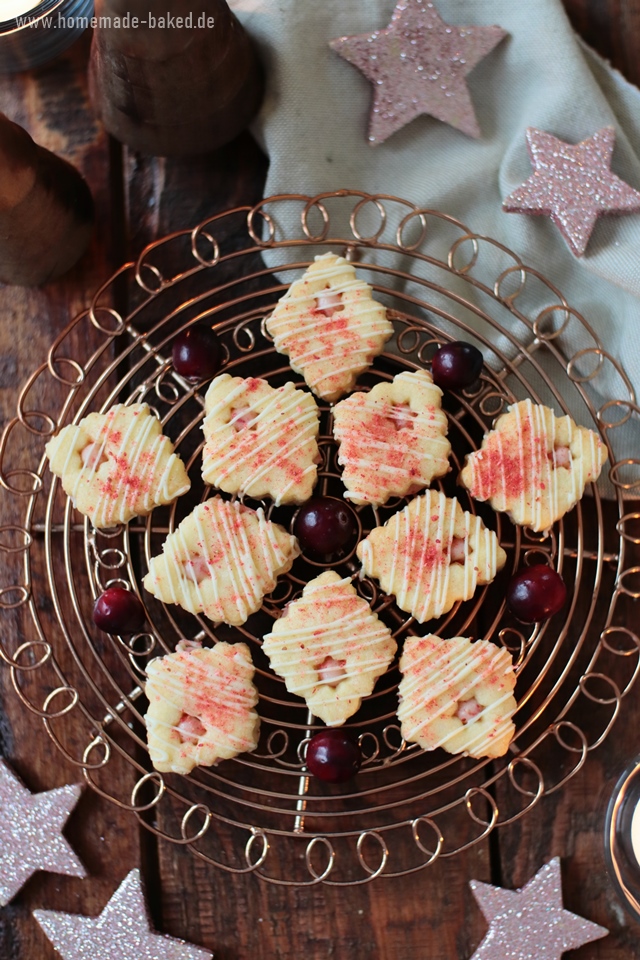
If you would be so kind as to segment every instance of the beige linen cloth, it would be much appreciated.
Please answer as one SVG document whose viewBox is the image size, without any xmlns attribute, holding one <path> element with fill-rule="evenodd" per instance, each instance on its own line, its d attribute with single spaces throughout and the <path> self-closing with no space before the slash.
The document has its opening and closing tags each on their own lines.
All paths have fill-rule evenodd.
<svg viewBox="0 0 640 960">
<path fill-rule="evenodd" d="M 383 143 L 372 147 L 366 139 L 372 87 L 363 75 L 329 48 L 331 38 L 372 31 L 389 25 L 395 0 L 232 0 L 231 6 L 259 44 L 267 72 L 267 94 L 253 131 L 271 158 L 265 196 L 286 193 L 313 194 L 343 188 L 400 196 L 420 206 L 437 209 L 463 221 L 474 231 L 500 241 L 549 279 L 587 320 L 610 355 L 623 363 L 632 385 L 640 396 L 640 214 L 600 217 L 583 259 L 573 257 L 557 227 L 546 217 L 503 213 L 502 200 L 529 177 L 532 169 L 525 142 L 525 129 L 531 125 L 574 144 L 610 124 L 617 131 L 612 171 L 640 191 L 640 92 L 577 38 L 559 0 L 437 0 L 436 7 L 445 22 L 463 25 L 500 25 L 510 34 L 466 77 L 482 134 L 478 141 L 428 116 L 419 117 Z M 630 391 L 607 360 L 587 387 L 597 406 L 610 399 L 628 400 Z M 627 425 L 608 432 L 618 458 L 640 455 L 640 432 L 634 410 Z M 573 317 L 558 340 L 566 353 L 593 346 Z M 529 316 L 555 301 L 547 289 L 533 284 L 522 301 Z M 564 398 L 577 418 L 587 423 L 572 385 Z M 585 375 L 595 368 L 597 358 L 589 353 L 574 369 Z M 640 469 L 632 465 L 623 471 L 626 484 L 640 483 Z M 491 334 L 497 346 L 512 356 L 515 350 L 508 340 Z M 270 267 L 283 263 L 275 251 L 265 252 Z M 386 259 L 391 265 L 409 269 L 405 258 Z M 368 250 L 363 259 L 381 262 L 385 257 Z M 285 229 L 293 230 L 300 210 L 292 212 Z M 474 317 L 465 311 L 460 319 L 474 327 Z M 548 364 L 549 374 L 558 382 L 557 367 Z M 527 380 L 538 383 L 536 371 L 528 371 Z M 544 369 L 546 348 L 537 354 Z M 621 413 L 607 412 L 608 420 L 618 419 Z M 489 363 L 499 367 L 499 360 L 489 355 Z M 458 289 L 469 297 L 468 283 Z M 557 314 L 547 322 L 560 324 Z"/>
</svg>

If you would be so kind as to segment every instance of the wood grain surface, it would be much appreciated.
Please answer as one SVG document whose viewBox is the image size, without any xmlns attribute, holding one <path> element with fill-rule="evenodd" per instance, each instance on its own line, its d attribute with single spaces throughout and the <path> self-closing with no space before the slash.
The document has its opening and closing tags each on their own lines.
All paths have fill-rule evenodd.
<svg viewBox="0 0 640 960">
<path fill-rule="evenodd" d="M 603 846 L 604 812 L 615 781 L 637 750 L 640 707 L 638 696 L 629 699 L 613 734 L 564 788 L 543 801 L 530 814 L 463 853 L 412 876 L 342 890 L 333 887 L 287 888 L 213 870 L 181 847 L 157 839 L 117 807 L 86 790 L 66 832 L 89 871 L 86 881 L 38 873 L 0 914 L 0 960 L 53 960 L 57 955 L 30 915 L 36 906 L 96 915 L 132 866 L 142 866 L 152 919 L 159 930 L 209 948 L 219 960 L 320 959 L 468 960 L 487 928 L 468 887 L 473 877 L 512 888 L 523 885 L 551 856 L 561 856 L 565 906 L 610 930 L 610 936 L 570 954 L 578 960 L 629 960 L 640 957 L 640 927 L 623 910 L 605 873 Z M 0 427 L 14 415 L 17 392 L 60 331 L 122 261 L 138 254 L 147 243 L 174 229 L 189 226 L 224 208 L 259 200 L 268 163 L 247 133 L 217 153 L 190 160 L 144 159 L 109 141 L 93 118 L 87 99 L 86 71 L 90 41 L 85 37 L 60 59 L 39 70 L 12 78 L 0 77 L 0 109 L 30 132 L 35 140 L 74 163 L 86 176 L 96 201 L 98 225 L 91 248 L 74 270 L 57 282 L 37 290 L 0 287 Z M 0 750 L 33 792 L 80 780 L 79 768 L 63 759 L 43 731 L 42 723 L 18 701 L 7 668 L 0 668 Z M 575 29 L 634 83 L 640 83 L 640 0 L 564 0 Z M 27 617 L 8 615 L 3 616 L 3 644 L 13 650 L 29 636 Z M 1 497 L 2 524 L 14 522 L 12 498 Z M 131 787 L 127 764 L 117 768 L 123 796 Z M 40 703 L 46 693 L 26 677 L 27 693 Z M 55 629 L 54 610 L 43 608 L 38 614 Z M 42 441 L 25 436 L 36 457 Z M 632 546 L 630 563 L 640 563 L 640 548 Z M 92 344 L 85 339 L 79 346 L 85 355 Z"/>
</svg>

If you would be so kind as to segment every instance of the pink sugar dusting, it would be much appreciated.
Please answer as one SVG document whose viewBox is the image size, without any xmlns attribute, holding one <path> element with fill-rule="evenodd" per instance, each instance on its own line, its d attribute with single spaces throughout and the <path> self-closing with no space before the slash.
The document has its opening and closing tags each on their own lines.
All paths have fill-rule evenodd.
<svg viewBox="0 0 640 960">
<path fill-rule="evenodd" d="M 297 329 L 289 332 L 286 337 L 286 347 L 293 359 L 305 356 L 305 364 L 313 361 L 318 362 L 336 357 L 347 358 L 361 345 L 362 339 L 357 329 L 351 327 L 352 314 L 345 309 L 333 310 L 328 314 L 323 310 L 311 308 L 308 313 L 299 318 Z M 308 357 L 309 340 L 314 340 L 314 357 Z M 336 334 L 340 335 L 336 342 Z M 376 345 L 372 344 L 374 351 Z"/>
<path fill-rule="evenodd" d="M 435 568 L 445 565 L 447 561 L 446 553 L 442 550 L 441 546 L 419 537 L 409 537 L 405 554 L 412 575 L 420 570 L 423 577 L 430 575 L 431 571 Z"/>
<path fill-rule="evenodd" d="M 481 449 L 470 457 L 474 468 L 471 494 L 479 499 L 487 499 L 500 494 L 508 500 L 520 497 L 525 491 L 545 489 L 541 469 L 547 458 L 547 453 L 543 438 L 533 434 L 530 418 L 524 418 L 521 424 L 521 438 L 517 445 L 510 445 L 504 442 L 504 434 L 495 433 L 490 435 Z"/>
<path fill-rule="evenodd" d="M 340 455 L 342 463 L 356 467 L 361 478 L 367 482 L 377 485 L 379 481 L 378 471 L 375 465 L 383 457 L 387 466 L 392 466 L 399 472 L 415 477 L 420 475 L 420 454 L 407 442 L 399 449 L 399 435 L 409 430 L 413 431 L 413 414 L 407 405 L 380 405 L 376 408 L 369 408 L 366 395 L 355 394 L 346 402 L 358 412 L 358 416 L 352 421 L 348 434 L 341 439 Z M 382 447 L 390 447 L 389 453 L 385 455 Z"/>
<path fill-rule="evenodd" d="M 224 732 L 232 732 L 237 716 L 243 712 L 237 696 L 233 689 L 233 677 L 227 674 L 223 668 L 218 667 L 214 670 L 199 663 L 194 663 L 194 657 L 188 658 L 189 668 L 184 675 L 185 703 L 185 712 L 198 718 L 208 728 L 215 728 Z"/>
<path fill-rule="evenodd" d="M 144 473 L 140 476 L 133 473 L 126 454 L 122 454 L 113 458 L 114 468 L 100 485 L 100 493 L 108 501 L 116 501 L 124 490 L 125 501 L 131 505 L 135 504 L 139 497 L 150 492 L 153 482 L 153 477 Z"/>
</svg>

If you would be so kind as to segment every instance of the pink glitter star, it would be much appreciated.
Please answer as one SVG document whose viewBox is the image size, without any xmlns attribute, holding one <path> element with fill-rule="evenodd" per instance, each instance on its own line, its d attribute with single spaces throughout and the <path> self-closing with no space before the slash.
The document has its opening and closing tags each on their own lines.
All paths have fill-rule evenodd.
<svg viewBox="0 0 640 960">
<path fill-rule="evenodd" d="M 34 795 L 24 786 L 4 762 L 0 760 L 0 905 L 5 906 L 37 870 L 44 870 L 76 877 L 86 877 L 86 871 L 62 834 L 62 829 L 76 804 L 81 792 L 81 785 L 71 785 Z"/>
<path fill-rule="evenodd" d="M 489 922 L 489 930 L 471 960 L 548 960 L 560 960 L 563 953 L 607 935 L 608 930 L 564 909 L 562 900 L 560 858 L 555 858 L 548 863 L 520 890 L 511 891 L 476 881 L 470 882 L 473 893 L 485 917 Z"/>
<path fill-rule="evenodd" d="M 525 213 L 549 216 L 560 229 L 573 253 L 579 257 L 584 253 L 597 219 L 602 214 L 640 212 L 640 193 L 612 173 L 610 167 L 616 132 L 612 127 L 606 127 L 576 145 L 571 145 L 537 128 L 528 128 L 526 132 L 527 146 L 534 168 L 532 175 L 503 201 L 503 209 L 507 212 Z"/>
<path fill-rule="evenodd" d="M 368 138 L 371 143 L 382 142 L 419 115 L 428 114 L 477 139 L 480 133 L 465 77 L 507 34 L 500 26 L 455 26 L 444 23 L 430 0 L 398 0 L 389 27 L 371 33 L 334 39 L 329 44 L 339 55 L 359 69 L 375 85 Z"/>
<path fill-rule="evenodd" d="M 46 910 L 36 910 L 32 913 L 50 941 L 65 960 L 211 960 L 212 954 L 208 951 L 178 939 L 154 932 L 150 926 L 139 871 L 134 869 L 126 877 L 97 918 Z"/>
</svg>

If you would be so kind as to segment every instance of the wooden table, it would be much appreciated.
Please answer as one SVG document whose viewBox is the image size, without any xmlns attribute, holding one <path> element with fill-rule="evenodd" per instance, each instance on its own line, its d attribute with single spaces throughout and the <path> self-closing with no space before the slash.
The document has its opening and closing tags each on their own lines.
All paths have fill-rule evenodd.
<svg viewBox="0 0 640 960">
<path fill-rule="evenodd" d="M 625 960 L 640 956 L 640 927 L 624 912 L 604 871 L 603 832 L 605 808 L 616 779 L 637 751 L 640 708 L 637 696 L 629 698 L 613 734 L 561 791 L 544 800 L 529 815 L 461 854 L 413 876 L 341 890 L 322 886 L 294 889 L 267 885 L 252 877 L 233 877 L 208 868 L 183 849 L 156 839 L 113 805 L 86 791 L 67 833 L 91 875 L 85 881 L 38 873 L 0 916 L 0 956 L 5 960 L 48 960 L 57 956 L 30 914 L 37 906 L 96 916 L 130 868 L 141 865 L 147 886 L 152 920 L 159 930 L 213 949 L 218 960 L 320 957 L 452 960 L 471 956 L 487 928 L 467 883 L 473 877 L 513 888 L 521 886 L 552 856 L 561 856 L 565 907 L 610 929 L 610 936 L 574 953 L 584 960 Z M 248 134 L 210 157 L 175 161 L 139 158 L 109 140 L 90 115 L 85 76 L 89 42 L 85 36 L 65 57 L 35 73 L 0 79 L 0 109 L 28 129 L 37 141 L 66 157 L 84 172 L 96 200 L 99 226 L 89 253 L 67 277 L 40 290 L 0 289 L 0 408 L 4 422 L 14 414 L 17 390 L 45 354 L 52 340 L 119 264 L 168 231 L 194 224 L 220 209 L 255 202 L 261 197 L 267 162 Z M 78 770 L 65 762 L 43 733 L 41 722 L 21 705 L 11 687 L 7 669 L 1 669 L 0 751 L 35 792 L 78 780 Z M 631 81 L 640 84 L 640 0 L 564 0 L 577 31 Z M 10 641 L 22 637 L 27 620 L 6 616 L 2 626 Z M 640 562 L 640 547 L 632 547 L 631 563 Z"/>
</svg>

